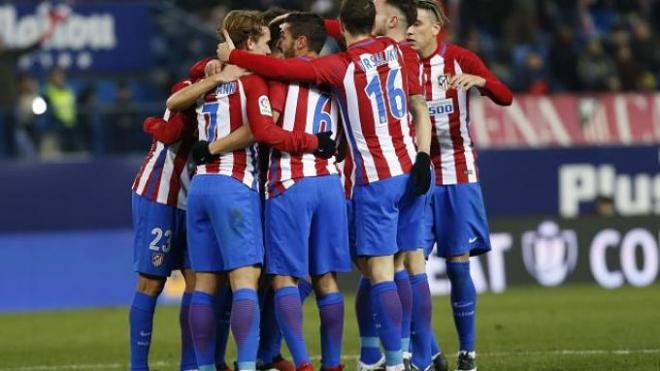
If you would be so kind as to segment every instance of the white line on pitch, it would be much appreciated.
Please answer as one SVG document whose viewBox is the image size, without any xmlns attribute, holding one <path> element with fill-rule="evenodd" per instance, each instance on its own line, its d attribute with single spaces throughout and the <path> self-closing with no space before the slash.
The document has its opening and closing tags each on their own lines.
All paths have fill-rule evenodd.
<svg viewBox="0 0 660 371">
<path fill-rule="evenodd" d="M 578 350 L 564 349 L 566 350 L 538 351 L 495 352 L 490 352 L 478 353 L 478 357 L 499 357 L 527 355 L 575 355 L 579 356 L 588 355 L 621 355 L 644 354 L 660 354 L 660 349 L 624 349 L 606 350 L 602 349 Z M 80 364 L 58 365 L 46 365 L 30 366 L 11 368 L 0 368 L 0 371 L 42 371 L 65 370 L 91 370 L 114 369 L 123 369 L 128 365 L 117 363 L 109 363 L 107 364 Z M 150 362 L 150 366 L 166 366 L 179 364 L 165 361 Z M 356 360 L 359 355 L 344 355 L 341 359 L 352 360 Z M 312 356 L 311 360 L 320 360 L 322 356 Z"/>
</svg>

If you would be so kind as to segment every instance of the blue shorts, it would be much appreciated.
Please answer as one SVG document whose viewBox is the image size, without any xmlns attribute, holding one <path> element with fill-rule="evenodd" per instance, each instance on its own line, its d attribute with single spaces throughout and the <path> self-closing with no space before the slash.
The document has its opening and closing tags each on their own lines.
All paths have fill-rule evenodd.
<svg viewBox="0 0 660 371">
<path fill-rule="evenodd" d="M 169 276 L 172 270 L 191 267 L 186 251 L 186 212 L 175 207 L 154 202 L 133 192 L 132 197 L 132 215 L 135 234 L 134 239 L 134 268 L 137 272 L 149 275 L 164 277 Z"/>
<path fill-rule="evenodd" d="M 413 251 L 421 247 L 424 242 L 423 225 L 422 221 L 424 209 L 427 202 L 427 197 L 415 195 L 410 180 L 409 174 L 404 174 L 375 182 L 367 185 L 359 185 L 355 187 L 353 201 L 355 224 L 356 256 L 389 256 L 401 251 Z"/>
<path fill-rule="evenodd" d="M 263 264 L 263 244 L 260 202 L 258 193 L 232 177 L 221 175 L 196 175 L 193 179 L 189 190 L 187 220 L 189 253 L 193 270 L 197 272 L 206 272 L 229 271 L 242 267 Z"/>
<path fill-rule="evenodd" d="M 351 259 L 357 258 L 356 244 L 355 233 L 355 221 L 353 201 L 352 199 L 345 199 L 347 213 L 348 233 L 349 248 Z"/>
<path fill-rule="evenodd" d="M 472 256 L 480 255 L 491 250 L 488 224 L 479 182 L 466 184 L 435 186 L 432 201 L 434 238 L 437 245 L 438 255 L 446 258 L 464 255 L 468 253 Z"/>
<path fill-rule="evenodd" d="M 344 194 L 339 176 L 334 175 L 302 178 L 283 193 L 266 201 L 265 218 L 266 255 L 265 272 L 269 274 L 276 274 L 303 278 L 309 275 L 317 276 L 330 272 L 351 272 L 351 264 L 348 243 L 347 213 Z"/>
</svg>

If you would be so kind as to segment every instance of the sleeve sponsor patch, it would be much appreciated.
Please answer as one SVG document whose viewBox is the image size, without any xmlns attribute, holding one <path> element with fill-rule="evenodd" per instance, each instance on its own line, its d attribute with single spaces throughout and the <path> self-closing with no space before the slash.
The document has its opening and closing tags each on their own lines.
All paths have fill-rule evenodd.
<svg viewBox="0 0 660 371">
<path fill-rule="evenodd" d="M 445 116 L 454 113 L 454 107 L 453 102 L 451 98 L 447 99 L 442 99 L 427 101 L 428 106 L 429 110 L 429 114 L 432 116 Z"/>
<path fill-rule="evenodd" d="M 261 114 L 267 116 L 272 116 L 272 111 L 269 99 L 267 96 L 263 95 L 258 98 L 259 109 Z"/>
</svg>

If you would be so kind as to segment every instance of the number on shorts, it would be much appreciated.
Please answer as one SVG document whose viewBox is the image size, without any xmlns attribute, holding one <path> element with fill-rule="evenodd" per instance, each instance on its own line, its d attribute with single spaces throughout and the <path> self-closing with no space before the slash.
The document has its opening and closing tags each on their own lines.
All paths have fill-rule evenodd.
<svg viewBox="0 0 660 371">
<path fill-rule="evenodd" d="M 149 246 L 149 250 L 157 251 L 161 250 L 165 253 L 169 252 L 172 246 L 171 244 L 172 234 L 172 230 L 166 230 L 165 232 L 160 228 L 152 228 L 151 234 L 155 236 L 151 242 Z M 165 243 L 162 247 L 158 245 L 164 236 L 166 240 Z"/>
</svg>

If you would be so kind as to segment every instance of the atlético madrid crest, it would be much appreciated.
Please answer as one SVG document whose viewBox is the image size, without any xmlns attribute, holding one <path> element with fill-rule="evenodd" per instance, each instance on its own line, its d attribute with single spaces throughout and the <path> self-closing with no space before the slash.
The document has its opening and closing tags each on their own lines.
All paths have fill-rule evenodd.
<svg viewBox="0 0 660 371">
<path fill-rule="evenodd" d="M 153 253 L 151 261 L 152 261 L 152 265 L 155 267 L 158 267 L 162 265 L 164 261 L 164 254 L 162 253 Z"/>
<path fill-rule="evenodd" d="M 449 75 L 442 74 L 444 75 L 438 75 L 438 83 L 442 90 L 447 91 L 449 88 Z"/>
</svg>

